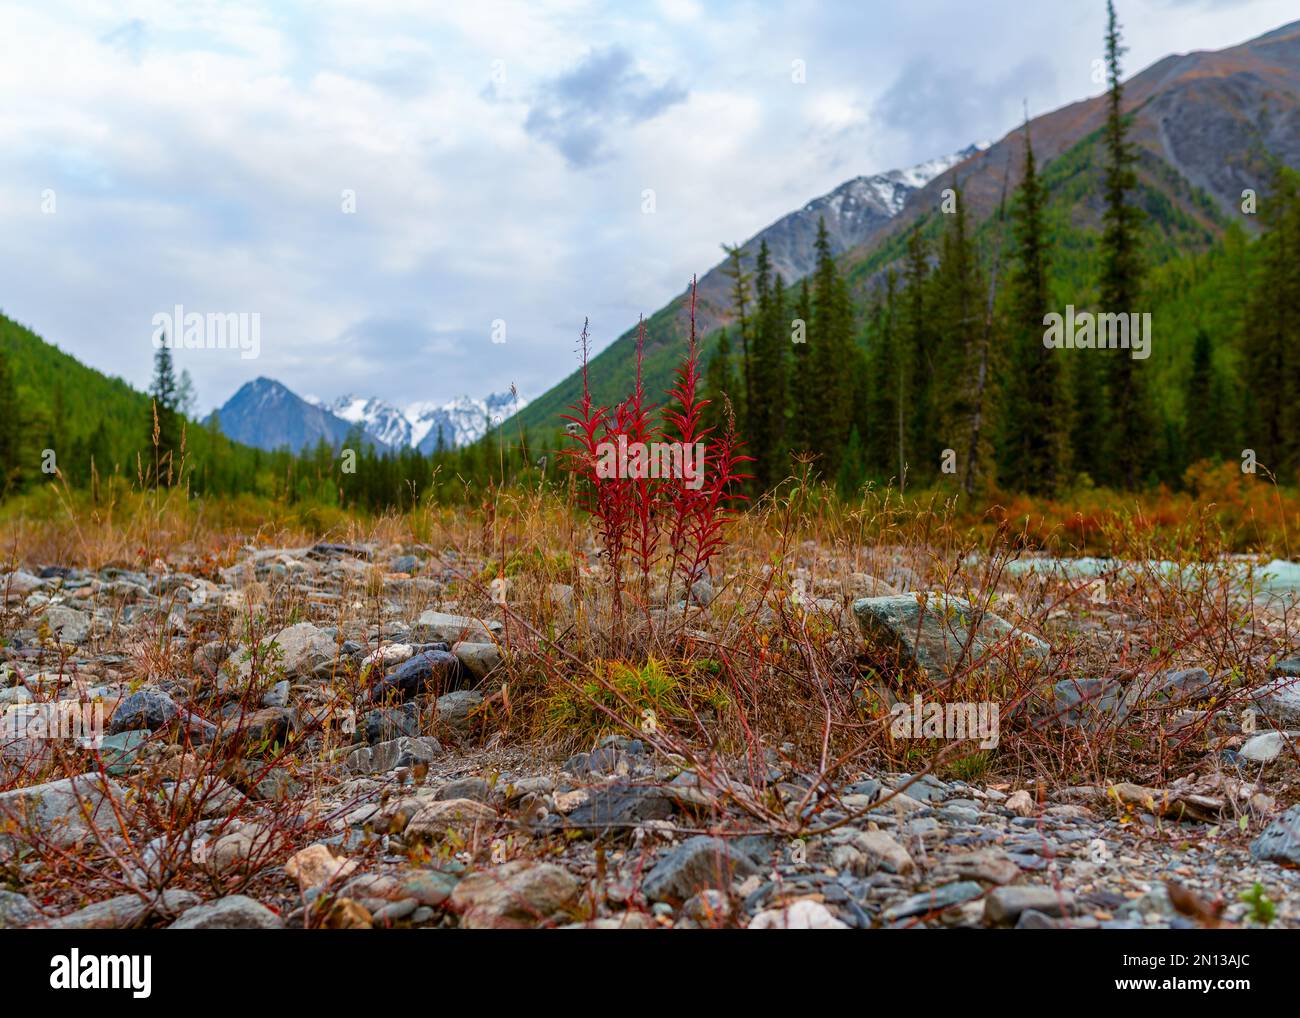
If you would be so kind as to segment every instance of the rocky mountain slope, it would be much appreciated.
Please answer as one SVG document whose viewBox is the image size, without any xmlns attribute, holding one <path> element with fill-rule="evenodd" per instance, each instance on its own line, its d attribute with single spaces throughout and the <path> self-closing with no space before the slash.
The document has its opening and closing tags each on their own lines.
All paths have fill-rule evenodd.
<svg viewBox="0 0 1300 1018">
<path fill-rule="evenodd" d="M 1126 81 L 1125 105 L 1134 119 L 1133 137 L 1143 154 L 1139 176 L 1154 200 L 1199 223 L 1207 236 L 1221 230 L 1227 215 L 1239 206 L 1243 188 L 1264 189 L 1274 160 L 1300 168 L 1300 21 L 1237 46 L 1166 57 Z M 952 158 L 933 161 L 928 172 L 855 179 L 758 234 L 745 246 L 749 255 L 766 236 L 788 284 L 812 266 L 802 246 L 812 236 L 818 215 L 824 212 L 842 262 L 862 297 L 867 279 L 895 254 L 881 254 L 919 219 L 938 207 L 943 189 L 958 183 L 976 223 L 996 208 L 1005 190 L 1016 186 L 1023 157 L 1023 130 L 1018 124 L 993 145 L 969 147 Z M 1094 138 L 1104 122 L 1104 94 L 1032 118 L 1029 126 L 1040 168 Z M 652 393 L 666 390 L 686 335 L 686 301 L 683 295 L 647 319 L 646 383 Z M 626 395 L 636 331 L 631 328 L 591 361 L 591 380 L 598 402 L 611 403 Z M 696 318 L 701 336 L 732 320 L 725 276 L 717 265 L 701 278 Z M 552 427 L 580 390 L 580 376 L 576 372 L 535 400 L 520 416 L 528 427 Z M 1072 225 L 1090 230 L 1100 222 L 1100 191 L 1087 180 L 1071 181 Z M 893 192 L 863 185 L 897 176 L 904 186 Z M 866 275 L 854 269 L 865 264 L 874 270 Z"/>
<path fill-rule="evenodd" d="M 1168 56 L 1125 82 L 1125 109 L 1133 120 L 1132 139 L 1140 148 L 1142 185 L 1163 193 L 1170 203 L 1214 228 L 1216 212 L 1238 218 L 1243 189 L 1266 190 L 1274 160 L 1300 168 L 1300 21 L 1233 48 Z M 889 225 L 849 251 L 844 260 L 848 265 L 863 261 L 939 206 L 942 189 L 959 183 L 968 208 L 978 220 L 996 209 L 1005 187 L 1017 187 L 1023 162 L 1024 130 L 1018 126 L 1000 140 L 919 189 Z M 1104 124 L 1106 97 L 1099 95 L 1031 119 L 1029 129 L 1040 168 L 1098 134 Z M 1100 226 L 1100 194 L 1089 188 L 1075 208 L 1075 225 Z"/>
</svg>

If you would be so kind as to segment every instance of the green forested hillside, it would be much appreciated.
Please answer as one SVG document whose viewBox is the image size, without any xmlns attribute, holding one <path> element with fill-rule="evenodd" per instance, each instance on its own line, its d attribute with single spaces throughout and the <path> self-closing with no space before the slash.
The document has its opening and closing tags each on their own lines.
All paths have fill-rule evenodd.
<svg viewBox="0 0 1300 1018">
<path fill-rule="evenodd" d="M 483 483 L 501 475 L 505 459 L 494 437 L 471 447 L 427 456 L 411 451 L 383 458 L 358 436 L 354 469 L 344 470 L 338 451 L 322 445 L 307 453 L 267 452 L 230 442 L 212 422 L 205 425 L 180 415 L 174 378 L 164 391 L 157 444 L 154 435 L 154 397 L 86 366 L 6 316 L 0 314 L 0 497 L 16 495 L 53 480 L 101 494 L 120 486 L 150 486 L 161 473 L 161 483 L 183 486 L 196 495 L 252 494 L 293 501 L 311 501 L 380 510 L 392 506 L 405 507 L 429 492 L 450 499 L 465 497 L 465 482 Z M 524 459 L 516 450 L 509 458 L 509 471 L 515 475 Z"/>
</svg>

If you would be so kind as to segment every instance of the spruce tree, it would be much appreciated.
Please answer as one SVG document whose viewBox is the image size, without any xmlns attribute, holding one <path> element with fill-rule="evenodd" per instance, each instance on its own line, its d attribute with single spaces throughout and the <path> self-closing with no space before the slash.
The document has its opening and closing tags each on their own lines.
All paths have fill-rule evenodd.
<svg viewBox="0 0 1300 1018">
<path fill-rule="evenodd" d="M 905 432 L 902 450 L 903 469 L 900 475 L 900 487 L 911 481 L 924 483 L 933 476 L 941 447 L 932 412 L 933 375 L 935 364 L 932 347 L 933 333 L 928 317 L 930 310 L 930 271 L 928 249 L 918 225 L 909 235 L 904 270 L 904 283 L 899 320 L 901 341 L 899 345 L 902 378 L 901 391 L 907 394 L 911 405 L 904 407 Z"/>
<path fill-rule="evenodd" d="M 1062 380 L 1062 352 L 1043 347 L 1044 318 L 1051 311 L 1048 284 L 1048 250 L 1043 223 L 1044 199 L 1026 119 L 1024 173 L 1013 208 L 1015 248 L 1007 299 L 1009 353 L 999 445 L 999 478 L 1009 489 L 1043 495 L 1055 493 L 1066 480 L 1069 420 Z"/>
<path fill-rule="evenodd" d="M 814 375 L 814 365 L 809 349 L 808 334 L 813 318 L 812 292 L 806 277 L 801 282 L 789 325 L 792 353 L 792 367 L 789 373 L 788 395 L 787 402 L 789 408 L 787 433 L 789 448 L 796 454 L 809 454 L 813 447 L 812 425 L 818 393 Z"/>
<path fill-rule="evenodd" d="M 817 258 L 812 287 L 812 321 L 808 335 L 811 380 L 815 389 L 808 399 L 810 450 L 817 455 L 819 469 L 827 480 L 836 478 L 847 444 L 852 423 L 852 373 L 848 370 L 852 357 L 852 310 L 845 282 L 839 275 L 830 247 L 829 235 L 823 218 L 819 220 L 815 249 Z"/>
<path fill-rule="evenodd" d="M 744 268 L 742 245 L 737 244 L 728 246 L 724 244 L 723 249 L 727 256 L 727 263 L 722 271 L 732 282 L 731 290 L 734 316 L 740 341 L 740 362 L 739 369 L 742 397 L 737 408 L 739 423 L 742 433 L 749 433 L 749 414 L 753 396 L 751 352 L 750 344 L 749 313 L 751 275 Z"/>
<path fill-rule="evenodd" d="M 767 312 L 762 318 L 757 333 L 754 369 L 754 389 L 761 431 L 767 449 L 761 454 L 755 453 L 756 476 L 762 489 L 773 487 L 787 475 L 789 463 L 789 439 L 787 429 L 790 331 L 788 302 L 783 278 L 778 272 L 773 279 Z"/>
<path fill-rule="evenodd" d="M 1291 171 L 1280 167 L 1262 204 L 1264 232 L 1258 243 L 1257 267 L 1249 291 L 1242 346 L 1246 384 L 1247 422 L 1244 444 L 1255 451 L 1258 461 L 1279 476 L 1290 473 L 1297 463 L 1299 412 L 1296 407 L 1297 377 L 1300 372 L 1300 179 Z"/>
<path fill-rule="evenodd" d="M 937 334 L 934 351 L 934 373 L 937 398 L 934 405 L 936 436 L 941 448 L 954 450 L 957 455 L 957 476 L 967 492 L 987 479 L 989 444 L 981 426 L 983 393 L 978 388 L 978 362 L 985 333 L 984 286 L 960 191 L 956 192 L 956 210 L 946 216 L 947 224 L 942 240 L 940 258 L 934 277 Z M 976 463 L 966 462 L 973 455 Z"/>
<path fill-rule="evenodd" d="M 1198 328 L 1194 340 L 1191 369 L 1184 397 L 1184 419 L 1182 439 L 1182 449 L 1188 463 L 1216 457 L 1220 444 L 1219 430 L 1223 425 L 1216 405 L 1220 392 L 1215 382 L 1211 339 L 1205 328 Z"/>
<path fill-rule="evenodd" d="M 1123 114 L 1120 58 L 1124 51 L 1112 0 L 1107 2 L 1106 60 L 1108 81 L 1107 119 L 1103 133 L 1106 158 L 1104 181 L 1104 228 L 1101 245 L 1100 312 L 1124 315 L 1141 310 L 1143 262 L 1140 249 L 1142 214 L 1129 200 L 1137 185 L 1135 150 L 1128 137 L 1129 119 Z M 1103 358 L 1106 391 L 1105 458 L 1101 475 L 1110 484 L 1133 489 L 1143 481 L 1152 457 L 1153 420 L 1142 370 L 1151 362 L 1134 360 L 1128 350 L 1114 349 L 1081 354 Z M 1085 442 L 1096 438 L 1084 436 Z"/>
<path fill-rule="evenodd" d="M 867 438 L 864 451 L 868 473 L 882 479 L 901 477 L 903 448 L 905 436 L 904 415 L 907 399 L 904 389 L 903 362 L 900 355 L 897 316 L 897 272 L 891 267 L 887 272 L 883 292 L 878 295 L 872 312 L 867 354 Z"/>
<path fill-rule="evenodd" d="M 754 461 L 751 466 L 756 490 L 763 491 L 779 481 L 784 470 L 786 372 L 785 367 L 785 326 L 784 289 L 779 277 L 773 277 L 768 246 L 765 239 L 760 245 L 755 264 L 755 315 L 749 329 L 751 337 L 753 403 L 749 412 L 747 438 Z"/>
<path fill-rule="evenodd" d="M 151 398 L 147 426 L 146 458 L 151 457 L 149 482 L 154 485 L 177 482 L 179 478 L 181 439 L 181 426 L 177 408 L 177 390 L 171 354 L 165 340 L 155 355 L 155 369 L 150 391 Z"/>
<path fill-rule="evenodd" d="M 182 417 L 189 418 L 194 417 L 197 407 L 197 399 L 192 378 L 187 368 L 182 370 L 177 384 L 176 395 L 176 410 Z"/>
<path fill-rule="evenodd" d="M 734 410 L 739 394 L 739 386 L 733 361 L 731 343 L 727 328 L 722 328 L 715 349 L 705 369 L 704 393 L 710 404 L 704 410 L 706 425 L 718 433 L 725 429 L 727 406 L 731 405 Z"/>
</svg>

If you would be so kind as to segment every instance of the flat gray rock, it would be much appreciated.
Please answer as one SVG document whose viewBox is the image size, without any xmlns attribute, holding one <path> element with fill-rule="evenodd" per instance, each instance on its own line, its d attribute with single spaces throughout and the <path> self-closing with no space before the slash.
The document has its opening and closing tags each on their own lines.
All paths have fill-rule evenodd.
<svg viewBox="0 0 1300 1018">
<path fill-rule="evenodd" d="M 1291 807 L 1274 820 L 1251 844 L 1250 850 L 1252 858 L 1258 861 L 1270 861 L 1289 866 L 1300 866 L 1300 804 Z"/>
<path fill-rule="evenodd" d="M 643 890 L 649 900 L 680 903 L 707 889 L 729 890 L 732 882 L 758 872 L 759 868 L 749 857 L 721 838 L 699 835 L 672 849 L 658 861 L 644 881 Z"/>
<path fill-rule="evenodd" d="M 0 859 L 9 857 L 34 836 L 46 839 L 55 846 L 64 847 L 72 846 L 91 833 L 91 822 L 103 825 L 110 831 L 115 829 L 115 819 L 107 801 L 108 795 L 120 800 L 124 793 L 118 785 L 96 773 L 86 773 L 75 777 L 0 793 L 0 829 L 7 826 L 10 833 L 0 833 Z"/>
<path fill-rule="evenodd" d="M 54 929 L 126 929 L 136 927 L 154 915 L 170 918 L 197 904 L 201 899 L 192 892 L 174 889 L 165 891 L 156 898 L 147 899 L 135 894 L 122 895 L 92 904 L 74 912 L 50 921 L 48 927 Z"/>
<path fill-rule="evenodd" d="M 206 904 L 198 905 L 187 910 L 167 928 L 171 929 L 282 929 L 284 925 L 279 916 L 255 900 L 243 895 L 231 895 Z"/>
<path fill-rule="evenodd" d="M 45 916 L 23 895 L 7 890 L 0 890 L 0 929 L 10 929 L 27 928 L 45 923 Z"/>
<path fill-rule="evenodd" d="M 1051 648 L 1042 640 L 1013 626 L 991 612 L 980 613 L 964 599 L 939 593 L 910 594 L 863 598 L 853 603 L 853 610 L 861 631 L 868 641 L 894 653 L 901 668 L 920 668 L 932 681 L 950 677 L 957 668 L 982 668 L 998 664 L 1011 664 L 1019 660 L 1046 658 Z"/>
<path fill-rule="evenodd" d="M 450 643 L 465 641 L 483 643 L 493 643 L 493 634 L 501 632 L 503 624 L 494 620 L 480 620 L 468 617 L 430 610 L 423 612 L 412 631 L 416 639 L 444 641 Z"/>
</svg>

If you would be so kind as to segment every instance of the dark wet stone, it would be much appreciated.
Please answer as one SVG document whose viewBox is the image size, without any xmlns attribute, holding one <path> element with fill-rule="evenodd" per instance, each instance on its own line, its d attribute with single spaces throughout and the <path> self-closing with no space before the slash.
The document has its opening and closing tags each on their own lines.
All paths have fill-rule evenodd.
<svg viewBox="0 0 1300 1018">
<path fill-rule="evenodd" d="M 646 877 L 642 889 L 649 900 L 679 904 L 705 889 L 714 888 L 727 891 L 733 879 L 740 879 L 757 872 L 758 868 L 748 855 L 736 849 L 723 839 L 701 835 L 693 837 L 664 854 Z"/>
<path fill-rule="evenodd" d="M 596 832 L 611 828 L 631 827 L 647 820 L 668 818 L 674 810 L 674 801 L 660 788 L 618 782 L 593 790 L 588 801 L 577 808 L 561 821 L 560 826 Z"/>
<path fill-rule="evenodd" d="M 362 732 L 366 743 L 372 746 L 404 736 L 414 737 L 419 735 L 420 721 L 418 706 L 412 702 L 395 707 L 386 707 L 373 710 L 365 715 L 362 727 Z"/>
<path fill-rule="evenodd" d="M 128 695 L 118 705 L 109 724 L 109 734 L 116 734 L 132 730 L 144 729 L 154 731 L 167 725 L 177 718 L 180 710 L 170 696 L 158 689 L 144 688 Z"/>
<path fill-rule="evenodd" d="M 447 650 L 426 650 L 420 652 L 385 675 L 372 691 L 372 700 L 379 702 L 389 699 L 408 699 L 427 693 L 439 694 L 468 684 L 465 671 L 459 660 Z"/>
</svg>

